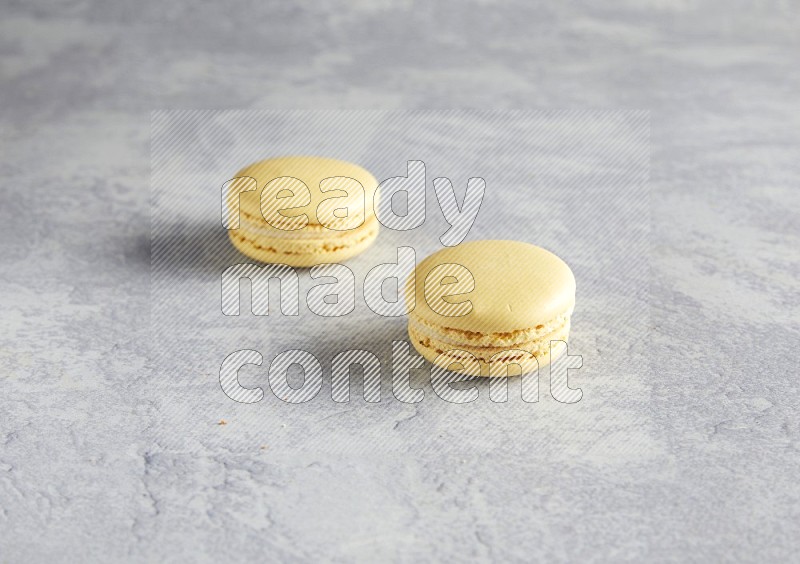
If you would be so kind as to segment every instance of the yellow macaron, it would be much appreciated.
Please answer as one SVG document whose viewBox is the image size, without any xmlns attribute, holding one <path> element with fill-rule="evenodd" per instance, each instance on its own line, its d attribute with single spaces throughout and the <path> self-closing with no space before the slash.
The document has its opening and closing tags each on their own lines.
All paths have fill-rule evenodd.
<svg viewBox="0 0 800 564">
<path fill-rule="evenodd" d="M 264 262 L 303 267 L 319 264 L 341 262 L 365 250 L 377 238 L 379 223 L 374 213 L 378 183 L 374 176 L 358 165 L 335 159 L 307 156 L 291 156 L 263 160 L 250 165 L 239 171 L 228 185 L 227 196 L 229 237 L 236 248 L 249 257 Z"/>
<path fill-rule="evenodd" d="M 551 352 L 551 341 L 567 341 L 571 317 L 575 304 L 576 283 L 572 272 L 565 262 L 549 251 L 527 243 L 503 240 L 486 240 L 465 243 L 436 252 L 420 263 L 406 285 L 406 299 L 410 309 L 408 331 L 413 347 L 428 360 L 443 368 L 472 375 L 493 376 L 530 372 L 547 365 L 565 349 L 563 345 L 555 346 Z"/>
</svg>

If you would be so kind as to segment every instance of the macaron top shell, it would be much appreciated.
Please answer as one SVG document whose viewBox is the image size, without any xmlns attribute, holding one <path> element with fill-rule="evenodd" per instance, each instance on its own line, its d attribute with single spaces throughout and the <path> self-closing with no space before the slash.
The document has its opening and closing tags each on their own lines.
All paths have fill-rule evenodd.
<svg viewBox="0 0 800 564">
<path fill-rule="evenodd" d="M 274 180 L 273 191 L 284 197 L 290 192 L 279 194 L 281 190 L 295 191 L 298 186 L 296 179 L 304 183 L 310 195 L 310 201 L 304 205 L 281 210 L 279 215 L 290 218 L 307 215 L 309 229 L 331 223 L 339 214 L 328 214 L 327 222 L 318 217 L 317 210 L 322 202 L 328 200 L 331 208 L 348 208 L 350 215 L 362 211 L 364 220 L 374 215 L 373 202 L 378 184 L 376 178 L 364 168 L 352 163 L 335 159 L 309 156 L 288 156 L 259 161 L 244 168 L 234 175 L 238 179 L 229 185 L 229 202 L 238 195 L 241 220 L 267 229 L 271 227 L 262 214 L 262 189 Z M 251 191 L 241 192 L 249 176 L 257 181 L 257 188 Z M 281 206 L 281 200 L 274 201 L 273 205 L 284 207 L 292 203 L 288 197 Z M 350 182 L 342 179 L 353 179 L 363 187 L 363 192 Z M 327 181 L 326 192 L 320 188 L 320 182 L 326 179 L 335 179 Z"/>
<path fill-rule="evenodd" d="M 512 332 L 535 327 L 572 312 L 575 302 L 576 283 L 572 272 L 565 262 L 547 250 L 524 242 L 501 240 L 485 240 L 465 243 L 439 251 L 428 257 L 417 266 L 415 277 L 415 307 L 410 315 L 430 324 L 462 330 L 484 333 Z M 470 310 L 464 315 L 442 315 L 442 303 L 434 303 L 437 299 L 452 304 L 469 301 L 473 307 L 463 306 L 462 310 Z M 474 290 L 464 281 L 463 270 L 437 266 L 446 264 L 462 265 L 473 275 Z M 436 297 L 436 286 L 445 287 L 452 282 L 449 293 L 461 292 L 461 295 Z M 406 289 L 408 299 L 411 290 L 410 277 Z M 430 275 L 427 301 L 425 282 Z"/>
</svg>

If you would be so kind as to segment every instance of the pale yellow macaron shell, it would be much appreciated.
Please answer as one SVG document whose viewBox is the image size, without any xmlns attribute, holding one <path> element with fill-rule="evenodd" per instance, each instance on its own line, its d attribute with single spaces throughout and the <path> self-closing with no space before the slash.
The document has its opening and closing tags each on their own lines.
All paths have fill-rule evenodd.
<svg viewBox="0 0 800 564">
<path fill-rule="evenodd" d="M 428 257 L 417 266 L 415 278 L 415 307 L 410 316 L 430 325 L 480 333 L 499 333 L 533 329 L 538 325 L 545 325 L 564 315 L 569 315 L 574 307 L 576 286 L 574 275 L 566 263 L 554 254 L 542 248 L 524 242 L 504 240 L 484 240 L 465 243 L 439 251 Z M 443 316 L 432 309 L 425 299 L 425 280 L 431 270 L 444 263 L 460 264 L 467 268 L 474 278 L 475 284 L 474 290 L 464 295 L 443 298 L 445 302 L 455 303 L 470 300 L 473 310 L 462 316 Z"/>
<path fill-rule="evenodd" d="M 286 156 L 259 161 L 244 168 L 236 174 L 235 178 L 254 178 L 257 183 L 257 190 L 239 193 L 239 208 L 242 225 L 250 224 L 266 230 L 276 229 L 265 220 L 261 212 L 261 193 L 265 185 L 276 179 L 288 177 L 300 180 L 307 186 L 310 194 L 310 203 L 301 207 L 280 211 L 281 216 L 294 217 L 305 214 L 308 218 L 308 226 L 297 231 L 320 231 L 320 221 L 317 216 L 317 208 L 324 201 L 335 197 L 336 207 L 348 207 L 352 211 L 363 210 L 365 221 L 374 215 L 374 200 L 378 183 L 375 177 L 361 166 L 345 161 L 328 158 L 308 156 Z M 320 184 L 323 180 L 336 177 L 352 178 L 363 186 L 363 194 L 358 190 L 349 191 L 339 190 L 321 191 Z M 239 182 L 234 182 L 230 184 L 231 191 L 238 192 L 243 185 Z M 289 188 L 289 180 L 283 183 Z"/>
</svg>

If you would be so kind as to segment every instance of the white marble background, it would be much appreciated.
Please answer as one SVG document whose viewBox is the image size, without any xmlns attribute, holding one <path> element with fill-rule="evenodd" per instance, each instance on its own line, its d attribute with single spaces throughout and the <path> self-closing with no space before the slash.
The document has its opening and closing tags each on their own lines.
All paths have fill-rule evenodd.
<svg viewBox="0 0 800 564">
<path fill-rule="evenodd" d="M 0 7 L 0 167 L 4 181 L 0 247 L 0 562 L 266 560 L 388 560 L 791 561 L 800 551 L 798 368 L 800 245 L 800 55 L 800 9 L 792 2 L 629 1 L 613 3 L 418 3 L 358 2 L 314 8 L 284 3 L 242 2 L 197 6 L 184 2 L 4 1 Z M 578 412 L 541 403 L 541 411 L 506 411 L 499 434 L 497 419 L 427 401 L 414 407 L 396 402 L 378 410 L 359 402 L 334 412 L 329 401 L 283 407 L 275 402 L 239 419 L 223 411 L 208 414 L 208 425 L 180 425 L 181 410 L 192 415 L 186 389 L 151 361 L 149 345 L 149 110 L 164 108 L 641 108 L 651 112 L 652 272 L 648 354 L 653 363 L 629 394 L 590 405 L 590 385 Z"/>
</svg>

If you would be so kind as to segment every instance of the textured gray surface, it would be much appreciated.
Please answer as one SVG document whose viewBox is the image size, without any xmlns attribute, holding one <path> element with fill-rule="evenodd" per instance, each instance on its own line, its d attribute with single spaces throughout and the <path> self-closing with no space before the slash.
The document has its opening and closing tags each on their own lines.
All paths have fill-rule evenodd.
<svg viewBox="0 0 800 564">
<path fill-rule="evenodd" d="M 610 9 L 587 2 L 549 5 L 477 3 L 448 8 L 368 2 L 311 11 L 286 4 L 273 8 L 257 2 L 195 9 L 181 3 L 64 2 L 50 7 L 6 1 L 0 23 L 2 219 L 2 323 L 0 335 L 0 559 L 8 561 L 304 558 L 413 560 L 419 558 L 733 560 L 763 561 L 797 559 L 800 522 L 797 359 L 800 226 L 798 9 L 790 3 L 627 2 Z M 614 382 L 613 395 L 587 382 L 578 406 L 538 404 L 531 411 L 449 408 L 442 402 L 333 405 L 329 400 L 289 407 L 276 401 L 239 413 L 228 399 L 198 417 L 191 397 L 214 400 L 211 370 L 201 365 L 194 389 L 150 360 L 148 112 L 173 107 L 298 108 L 633 108 L 651 111 L 652 270 L 647 354 L 653 363 L 626 387 Z"/>
</svg>

